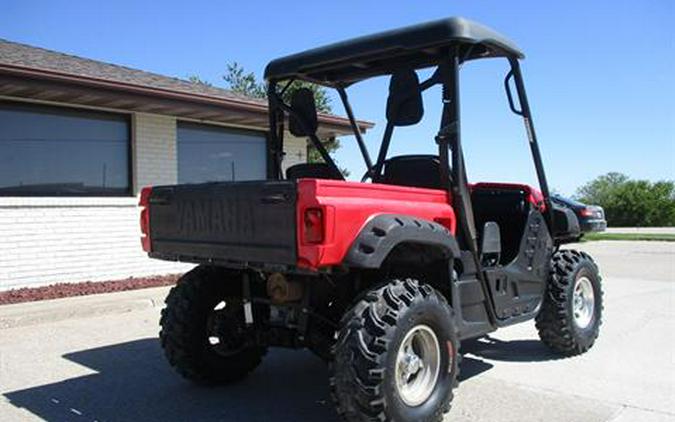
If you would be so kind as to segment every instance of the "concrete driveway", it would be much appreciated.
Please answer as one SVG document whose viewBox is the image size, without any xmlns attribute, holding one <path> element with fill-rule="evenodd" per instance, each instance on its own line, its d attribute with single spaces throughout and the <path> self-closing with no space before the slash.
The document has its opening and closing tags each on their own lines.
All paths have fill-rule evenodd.
<svg viewBox="0 0 675 422">
<path fill-rule="evenodd" d="M 0 420 L 101 421 L 159 420 L 242 421 L 336 421 L 326 384 L 326 370 L 322 362 L 307 352 L 272 350 L 260 368 L 240 384 L 214 389 L 199 388 L 183 381 L 167 367 L 156 339 L 159 306 L 133 307 L 127 312 L 43 322 L 0 330 Z M 489 338 L 463 345 L 462 379 L 448 421 L 675 421 L 675 317 L 674 313 L 675 243 L 645 242 L 595 242 L 580 245 L 599 260 L 605 281 L 605 321 L 599 341 L 587 355 L 561 360 L 541 345 L 531 322 L 499 331 Z"/>
</svg>

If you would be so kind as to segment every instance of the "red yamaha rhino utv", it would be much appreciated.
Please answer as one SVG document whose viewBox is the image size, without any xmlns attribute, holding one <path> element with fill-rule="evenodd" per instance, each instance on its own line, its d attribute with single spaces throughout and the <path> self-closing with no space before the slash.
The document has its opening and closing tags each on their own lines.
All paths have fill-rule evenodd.
<svg viewBox="0 0 675 422">
<path fill-rule="evenodd" d="M 459 18 L 450 18 L 349 40 L 274 60 L 265 68 L 269 102 L 269 180 L 162 186 L 142 189 L 141 202 L 142 247 L 154 258 L 200 264 L 182 277 L 169 294 L 161 319 L 160 341 L 170 363 L 182 376 L 200 383 L 214 384 L 239 380 L 259 365 L 268 347 L 308 348 L 326 360 L 330 367 L 330 386 L 337 410 L 346 420 L 440 421 L 449 409 L 459 370 L 461 340 L 476 338 L 502 327 L 534 319 L 542 341 L 555 351 L 568 356 L 586 352 L 598 337 L 602 308 L 602 293 L 597 265 L 586 253 L 558 248 L 579 236 L 579 225 L 574 213 L 551 202 L 519 63 L 523 55 L 513 43 L 487 27 Z M 510 110 L 523 118 L 541 191 L 526 185 L 498 183 L 468 184 L 462 150 L 459 99 L 459 69 L 466 60 L 501 57 L 511 65 L 504 81 Z M 311 90 L 298 90 L 287 104 L 281 97 L 291 81 L 303 80 L 338 90 L 368 170 L 361 183 L 346 181 L 317 137 L 317 115 Z M 391 77 L 386 108 L 387 124 L 377 158 L 372 163 L 346 96 L 348 86 L 383 75 Z M 387 156 L 395 127 L 418 124 L 423 116 L 422 91 L 441 85 L 442 117 L 437 135 L 438 155 Z M 294 136 L 307 137 L 321 154 L 325 162 L 300 164 L 282 171 L 284 125 Z M 416 70 L 431 68 L 430 78 L 420 82 Z"/>
</svg>

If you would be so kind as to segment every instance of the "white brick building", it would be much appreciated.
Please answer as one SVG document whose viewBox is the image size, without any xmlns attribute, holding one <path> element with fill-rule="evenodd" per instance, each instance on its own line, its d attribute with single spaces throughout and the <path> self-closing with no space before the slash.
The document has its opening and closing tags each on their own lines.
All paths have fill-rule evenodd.
<svg viewBox="0 0 675 422">
<path fill-rule="evenodd" d="M 137 196 L 142 186 L 213 180 L 237 180 L 265 178 L 269 171 L 265 132 L 267 124 L 266 103 L 221 89 L 0 40 L 0 290 L 36 285 L 93 280 L 109 280 L 185 271 L 186 265 L 148 259 L 140 248 L 138 221 Z M 306 160 L 306 141 L 286 134 L 284 167 Z M 320 118 L 322 136 L 337 136 L 350 132 L 348 119 L 323 114 Z M 364 131 L 371 124 L 360 122 Z"/>
</svg>

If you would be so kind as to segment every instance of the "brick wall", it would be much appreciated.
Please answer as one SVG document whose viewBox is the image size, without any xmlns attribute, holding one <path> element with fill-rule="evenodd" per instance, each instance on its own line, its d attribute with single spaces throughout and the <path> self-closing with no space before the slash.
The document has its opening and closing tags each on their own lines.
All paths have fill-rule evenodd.
<svg viewBox="0 0 675 422">
<path fill-rule="evenodd" d="M 143 186 L 176 183 L 177 177 L 176 117 L 141 113 L 135 113 L 132 119 L 133 166 L 134 184 L 136 194 Z"/>
<path fill-rule="evenodd" d="M 132 276 L 141 276 L 182 272 L 190 268 L 189 265 L 151 260 L 141 251 L 139 238 L 137 198 L 0 198 L 0 281 L 0 290 L 33 285 L 49 284 L 58 282 L 97 281 L 120 279 Z"/>
<path fill-rule="evenodd" d="M 135 276 L 186 272 L 192 265 L 148 259 L 140 247 L 138 221 L 137 197 L 115 198 L 16 198 L 0 197 L 0 290 L 64 282 L 115 280 Z M 142 186 L 177 183 L 176 137 L 176 119 L 172 117 L 139 113 L 132 118 L 132 170 L 135 194 Z M 306 140 L 287 136 L 285 167 L 306 160 Z"/>
</svg>

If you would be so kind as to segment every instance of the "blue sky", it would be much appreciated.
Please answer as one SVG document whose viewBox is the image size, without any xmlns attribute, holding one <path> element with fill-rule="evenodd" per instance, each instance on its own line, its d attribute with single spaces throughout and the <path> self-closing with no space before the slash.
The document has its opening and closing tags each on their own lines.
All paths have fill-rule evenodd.
<svg viewBox="0 0 675 422">
<path fill-rule="evenodd" d="M 621 171 L 632 177 L 655 180 L 675 178 L 675 92 L 674 1 L 567 1 L 563 2 L 519 1 L 396 1 L 274 2 L 130 1 L 96 2 L 80 0 L 50 1 L 4 0 L 0 18 L 0 37 L 86 57 L 179 77 L 196 74 L 216 85 L 223 86 L 222 76 L 228 62 L 237 61 L 260 76 L 266 63 L 275 57 L 351 37 L 447 16 L 463 16 L 487 24 L 513 39 L 527 54 L 523 69 L 550 186 L 568 195 L 584 182 L 610 171 Z M 463 132 L 470 181 L 536 181 L 522 123 L 508 111 L 501 80 L 507 69 L 505 61 L 485 60 L 466 64 L 461 71 Z M 426 115 L 421 125 L 400 130 L 394 135 L 392 154 L 432 152 L 440 107 L 439 90 L 425 93 Z M 350 94 L 356 114 L 378 125 L 365 136 L 373 156 L 381 138 L 387 80 L 377 80 L 353 87 Z M 336 154 L 340 164 L 350 169 L 354 178 L 365 171 L 353 138 L 343 138 L 343 148 Z M 339 102 L 333 101 L 337 114 L 342 112 Z"/>
</svg>

